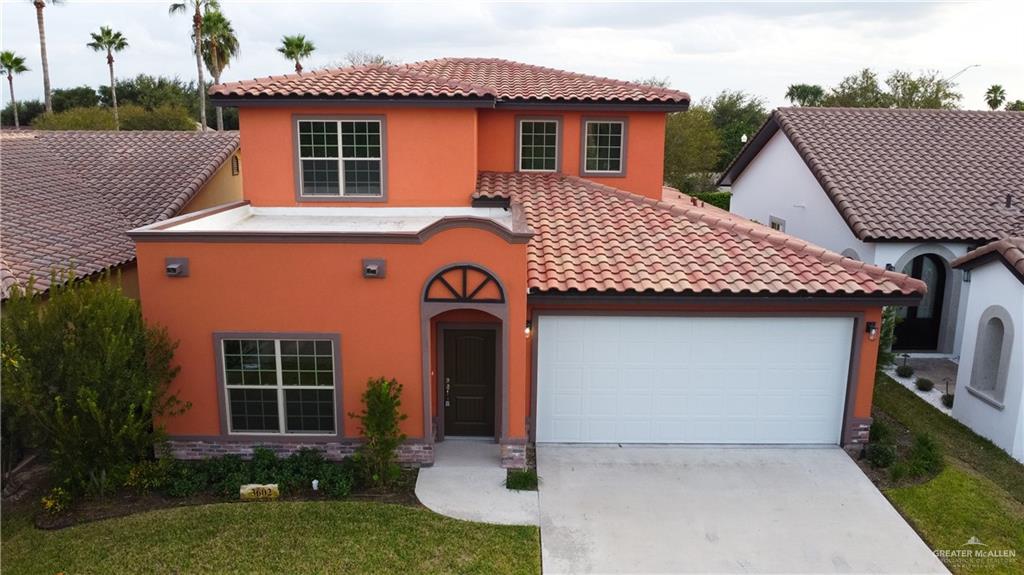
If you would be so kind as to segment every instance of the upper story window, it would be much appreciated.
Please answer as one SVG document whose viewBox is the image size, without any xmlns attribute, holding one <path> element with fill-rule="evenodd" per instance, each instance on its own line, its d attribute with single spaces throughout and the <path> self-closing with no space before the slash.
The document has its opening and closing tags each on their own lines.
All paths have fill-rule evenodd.
<svg viewBox="0 0 1024 575">
<path fill-rule="evenodd" d="M 332 119 L 298 120 L 299 199 L 354 199 L 361 200 L 384 198 L 384 158 L 383 118 L 342 118 L 336 120 Z"/>
<path fill-rule="evenodd" d="M 561 123 L 559 119 L 535 119 L 520 119 L 518 125 L 518 136 L 517 163 L 519 171 L 542 172 L 553 172 L 558 171 L 560 157 L 559 152 L 561 136 Z"/>
<path fill-rule="evenodd" d="M 624 174 L 625 150 L 625 122 L 621 120 L 584 120 L 583 125 L 583 165 L 581 170 L 584 174 L 603 175 L 620 175 Z"/>
<path fill-rule="evenodd" d="M 336 376 L 339 339 L 308 339 L 296 337 L 242 337 L 218 337 L 222 364 L 226 411 L 229 433 L 258 434 L 277 434 L 334 435 L 337 429 Z"/>
</svg>

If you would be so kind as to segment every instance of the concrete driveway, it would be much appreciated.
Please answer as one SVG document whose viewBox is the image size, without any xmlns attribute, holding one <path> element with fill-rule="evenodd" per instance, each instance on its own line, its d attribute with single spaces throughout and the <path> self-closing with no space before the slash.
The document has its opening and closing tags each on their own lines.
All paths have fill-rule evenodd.
<svg viewBox="0 0 1024 575">
<path fill-rule="evenodd" d="M 946 573 L 944 566 L 845 453 L 839 448 L 757 448 L 572 446 L 540 445 L 537 450 L 544 573 L 767 573 Z"/>
</svg>

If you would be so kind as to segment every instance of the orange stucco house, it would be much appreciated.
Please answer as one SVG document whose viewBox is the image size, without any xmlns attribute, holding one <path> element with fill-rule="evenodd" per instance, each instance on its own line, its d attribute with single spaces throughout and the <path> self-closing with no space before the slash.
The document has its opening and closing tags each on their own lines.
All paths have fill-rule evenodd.
<svg viewBox="0 0 1024 575">
<path fill-rule="evenodd" d="M 182 368 L 174 386 L 192 409 L 165 422 L 178 458 L 249 452 L 257 444 L 284 451 L 319 445 L 332 457 L 344 457 L 359 445 L 359 425 L 346 414 L 357 410 L 368 378 L 385 376 L 402 382 L 406 463 L 431 464 L 434 444 L 459 435 L 491 438 L 500 445 L 503 466 L 522 466 L 530 442 L 814 444 L 858 445 L 867 437 L 881 306 L 915 302 L 924 291 L 921 282 L 823 250 L 763 226 L 686 203 L 663 201 L 663 148 L 666 114 L 687 110 L 688 94 L 494 59 L 441 59 L 400 66 L 369 66 L 259 79 L 213 87 L 214 102 L 239 107 L 241 144 L 247 159 L 242 200 L 134 230 L 144 314 L 180 341 L 176 357 Z"/>
</svg>

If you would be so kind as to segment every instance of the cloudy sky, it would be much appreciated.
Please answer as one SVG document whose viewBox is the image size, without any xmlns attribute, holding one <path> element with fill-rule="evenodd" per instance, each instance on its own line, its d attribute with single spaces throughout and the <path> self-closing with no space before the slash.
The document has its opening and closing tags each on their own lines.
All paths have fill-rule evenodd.
<svg viewBox="0 0 1024 575">
<path fill-rule="evenodd" d="M 885 74 L 894 69 L 935 70 L 947 77 L 977 63 L 958 78 L 965 108 L 984 108 L 983 94 L 990 84 L 1003 84 L 1010 99 L 1024 99 L 1024 38 L 1019 27 L 1024 18 L 1024 2 L 862 3 L 518 2 L 461 3 L 221 0 L 222 9 L 233 22 L 241 43 L 241 56 L 226 72 L 225 81 L 289 72 L 292 66 L 275 51 L 283 34 L 303 33 L 318 46 L 309 64 L 314 67 L 341 61 L 348 52 L 361 49 L 405 62 L 445 56 L 494 56 L 627 80 L 651 76 L 668 77 L 674 87 L 688 91 L 696 101 L 725 89 L 742 89 L 761 96 L 772 106 L 783 105 L 786 86 L 800 81 L 828 86 L 860 68 L 871 67 Z M 124 33 L 132 46 L 116 60 L 119 77 L 145 73 L 192 78 L 196 72 L 189 45 L 190 17 L 167 15 L 168 2 L 70 0 L 45 10 L 53 87 L 105 83 L 107 74 L 104 57 L 85 48 L 89 33 L 107 24 Z M 1 0 L 2 48 L 26 56 L 31 71 L 16 78 L 18 98 L 40 98 L 42 89 L 35 11 L 28 0 Z M 3 99 L 9 98 L 4 82 Z"/>
</svg>

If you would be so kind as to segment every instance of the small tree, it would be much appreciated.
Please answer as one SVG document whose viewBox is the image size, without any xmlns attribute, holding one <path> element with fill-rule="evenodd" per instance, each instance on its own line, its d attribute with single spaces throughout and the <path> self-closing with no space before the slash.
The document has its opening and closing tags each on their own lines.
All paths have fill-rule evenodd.
<svg viewBox="0 0 1024 575">
<path fill-rule="evenodd" d="M 365 480 L 378 487 L 386 486 L 396 480 L 400 471 L 397 462 L 396 450 L 407 437 L 400 430 L 400 422 L 408 417 L 400 411 L 402 387 L 395 379 L 389 380 L 382 377 L 370 380 L 362 396 L 363 410 L 360 414 L 350 413 L 350 417 L 359 419 L 365 442 L 357 455 L 360 468 Z"/>
<path fill-rule="evenodd" d="M 895 328 L 900 319 L 896 312 L 898 309 L 892 306 L 888 306 L 883 308 L 876 368 L 876 373 L 882 373 L 885 368 L 891 366 L 895 360 L 895 355 L 891 348 L 895 342 Z"/>
<path fill-rule="evenodd" d="M 5 417 L 13 416 L 32 442 L 48 452 L 54 478 L 72 490 L 102 493 L 121 484 L 132 464 L 153 455 L 154 448 L 164 440 L 164 431 L 153 416 L 178 414 L 189 407 L 168 390 L 178 368 L 171 365 L 175 347 L 164 330 L 146 325 L 137 302 L 127 297 L 106 277 L 77 281 L 69 274 L 55 279 L 45 299 L 31 287 L 15 287 L 0 321 L 2 333 L 2 377 Z"/>
</svg>

